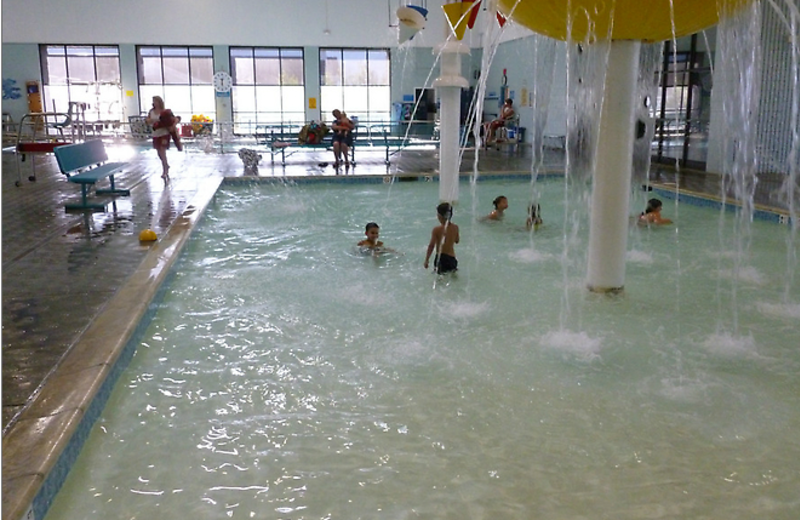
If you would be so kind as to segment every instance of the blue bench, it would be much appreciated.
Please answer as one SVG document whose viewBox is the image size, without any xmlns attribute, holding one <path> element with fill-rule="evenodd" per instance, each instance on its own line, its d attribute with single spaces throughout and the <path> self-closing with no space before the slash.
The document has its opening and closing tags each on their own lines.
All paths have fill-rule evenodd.
<svg viewBox="0 0 800 520">
<path fill-rule="evenodd" d="M 118 162 L 108 162 L 108 157 L 103 142 L 99 140 L 91 140 L 86 142 L 55 147 L 54 152 L 61 172 L 68 176 L 68 181 L 81 185 L 81 204 L 65 204 L 67 210 L 76 209 L 80 210 L 93 209 L 105 210 L 106 203 L 90 203 L 87 199 L 89 188 L 100 180 L 108 177 L 110 182 L 110 189 L 95 189 L 96 194 L 130 195 L 130 190 L 124 189 L 119 189 L 115 187 L 114 175 L 125 167 L 128 163 Z"/>
</svg>

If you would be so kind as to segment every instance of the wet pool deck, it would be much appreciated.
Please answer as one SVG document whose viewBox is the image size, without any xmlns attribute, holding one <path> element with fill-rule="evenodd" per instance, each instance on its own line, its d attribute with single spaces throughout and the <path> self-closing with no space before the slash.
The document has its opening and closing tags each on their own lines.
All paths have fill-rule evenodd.
<svg viewBox="0 0 800 520">
<path fill-rule="evenodd" d="M 171 181 L 166 184 L 160 177 L 160 164 L 153 150 L 140 146 L 108 144 L 111 160 L 124 160 L 130 164 L 117 178 L 117 186 L 131 189 L 131 196 L 118 198 L 102 213 L 65 212 L 64 203 L 80 198 L 80 187 L 59 174 L 53 155 L 36 155 L 37 182 L 29 182 L 31 156 L 22 165 L 22 182 L 17 186 L 17 156 L 3 153 L 2 188 L 2 316 L 3 518 L 19 518 L 52 468 L 54 455 L 64 447 L 66 432 L 73 432 L 88 406 L 85 393 L 97 390 L 119 354 L 118 341 L 134 327 L 197 219 L 224 177 L 244 176 L 242 162 L 235 153 L 205 153 L 189 146 L 185 152 L 170 151 Z M 439 165 L 436 150 L 407 150 L 395 156 L 387 168 L 382 150 L 357 153 L 358 165 L 340 175 L 434 175 Z M 291 156 L 284 167 L 265 156 L 258 175 L 262 177 L 300 177 L 337 175 L 331 166 L 321 166 L 332 159 L 330 152 L 309 152 Z M 480 174 L 529 174 L 531 155 L 524 149 L 518 152 L 490 150 L 480 154 Z M 654 172 L 653 180 L 669 185 L 679 182 L 681 187 L 699 193 L 719 194 L 719 175 L 684 172 L 679 176 L 668 170 Z M 563 172 L 563 153 L 554 150 L 545 157 L 545 171 Z M 151 228 L 162 238 L 155 244 L 143 244 L 137 239 L 141 230 Z M 465 151 L 462 172 L 472 171 L 474 152 Z M 769 186 L 763 186 L 759 202 L 772 206 Z"/>
</svg>

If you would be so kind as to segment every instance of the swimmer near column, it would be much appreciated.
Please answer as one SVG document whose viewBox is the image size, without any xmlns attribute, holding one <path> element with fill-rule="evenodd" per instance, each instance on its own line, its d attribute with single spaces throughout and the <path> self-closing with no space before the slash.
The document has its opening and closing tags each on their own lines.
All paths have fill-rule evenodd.
<svg viewBox="0 0 800 520">
<path fill-rule="evenodd" d="M 720 19 L 747 4 L 752 0 L 721 0 L 709 1 L 687 0 L 618 0 L 611 2 L 604 0 L 498 0 L 498 10 L 512 20 L 540 34 L 568 42 L 609 42 L 608 68 L 605 75 L 604 97 L 600 111 L 600 126 L 593 176 L 588 255 L 587 286 L 590 291 L 619 293 L 624 289 L 625 267 L 631 186 L 634 131 L 635 92 L 641 42 L 654 42 L 692 34 L 717 23 Z"/>
</svg>

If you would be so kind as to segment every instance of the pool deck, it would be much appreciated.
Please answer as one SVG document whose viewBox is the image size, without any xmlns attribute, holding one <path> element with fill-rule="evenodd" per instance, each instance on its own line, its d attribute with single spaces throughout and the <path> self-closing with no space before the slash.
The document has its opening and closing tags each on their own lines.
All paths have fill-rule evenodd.
<svg viewBox="0 0 800 520">
<path fill-rule="evenodd" d="M 22 164 L 22 182 L 17 186 L 17 157 L 11 153 L 3 153 L 2 230 L 2 289 L 3 519 L 18 519 L 26 512 L 89 407 L 122 350 L 194 226 L 224 178 L 244 176 L 242 163 L 236 153 L 205 153 L 188 145 L 186 152 L 170 151 L 171 181 L 166 184 L 160 177 L 160 164 L 153 149 L 109 144 L 110 155 L 118 155 L 130 165 L 117 178 L 117 186 L 131 189 L 131 197 L 122 197 L 109 204 L 105 213 L 65 212 L 64 203 L 80 198 L 80 187 L 59 174 L 53 155 L 36 155 L 37 182 L 28 181 L 31 156 Z M 358 165 L 339 176 L 436 175 L 438 156 L 437 150 L 407 150 L 393 157 L 391 164 L 385 165 L 383 151 L 357 152 Z M 316 151 L 291 156 L 284 167 L 264 156 L 258 177 L 297 178 L 338 175 L 331 166 L 331 152 Z M 650 178 L 666 188 L 677 185 L 694 193 L 717 196 L 721 188 L 719 175 L 655 169 Z M 531 156 L 525 148 L 517 152 L 491 150 L 480 153 L 479 170 L 482 175 L 502 174 L 529 175 Z M 545 156 L 544 171 L 563 173 L 563 152 L 551 151 Z M 762 184 L 756 202 L 766 206 L 775 206 L 768 183 Z M 154 230 L 160 239 L 153 243 L 140 243 L 138 233 L 147 228 Z M 469 174 L 473 167 L 474 151 L 465 151 L 461 173 Z"/>
</svg>

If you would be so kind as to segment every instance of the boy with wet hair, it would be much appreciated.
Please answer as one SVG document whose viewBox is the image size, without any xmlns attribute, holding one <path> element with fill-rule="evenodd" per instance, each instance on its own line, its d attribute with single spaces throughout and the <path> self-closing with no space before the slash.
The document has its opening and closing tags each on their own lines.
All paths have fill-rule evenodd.
<svg viewBox="0 0 800 520">
<path fill-rule="evenodd" d="M 365 227 L 365 234 L 367 238 L 358 242 L 357 246 L 364 248 L 374 249 L 383 247 L 383 242 L 378 240 L 379 236 L 379 227 L 377 223 L 373 222 L 368 222 Z"/>
<path fill-rule="evenodd" d="M 428 268 L 430 257 L 434 250 L 437 252 L 434 258 L 434 266 L 439 274 L 457 271 L 457 267 L 458 263 L 455 257 L 454 245 L 458 243 L 460 239 L 458 226 L 451 221 L 453 212 L 452 206 L 448 203 L 444 202 L 437 206 L 437 217 L 439 221 L 439 225 L 433 228 L 424 263 L 424 268 Z"/>
</svg>

